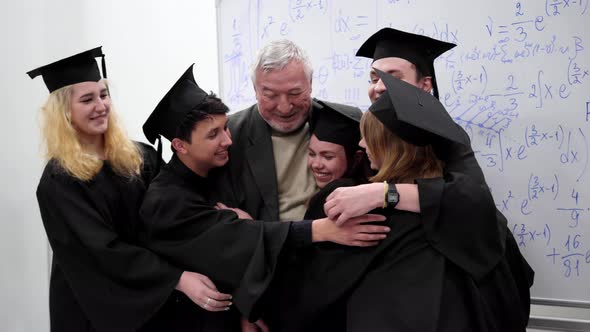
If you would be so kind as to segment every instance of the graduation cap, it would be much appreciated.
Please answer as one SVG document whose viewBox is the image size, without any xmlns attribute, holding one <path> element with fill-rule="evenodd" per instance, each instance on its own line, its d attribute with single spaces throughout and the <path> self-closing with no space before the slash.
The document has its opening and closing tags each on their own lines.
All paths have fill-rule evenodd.
<svg viewBox="0 0 590 332">
<path fill-rule="evenodd" d="M 105 61 L 101 46 L 93 49 L 74 55 L 27 72 L 32 79 L 41 75 L 50 93 L 65 86 L 77 83 L 89 81 L 97 82 L 102 78 L 95 59 L 97 57 L 102 57 L 102 69 L 103 77 L 107 78 Z"/>
<path fill-rule="evenodd" d="M 439 98 L 438 88 L 436 82 L 434 67 L 433 62 L 440 55 L 456 46 L 456 44 L 445 42 L 421 35 L 414 34 L 391 28 L 383 28 L 374 34 L 365 41 L 357 51 L 356 56 L 371 58 L 375 61 L 382 58 L 393 57 L 403 58 L 412 63 L 422 72 L 432 77 L 433 92 L 435 97 Z"/>
<path fill-rule="evenodd" d="M 438 99 L 427 92 L 382 71 L 376 70 L 388 91 L 383 94 L 369 107 L 369 111 L 391 131 L 405 141 L 418 146 L 448 142 L 454 142 L 469 146 L 468 138 L 458 125 L 454 122 Z"/>
<path fill-rule="evenodd" d="M 312 112 L 310 120 L 310 130 L 319 140 L 334 143 L 343 146 L 346 152 L 359 150 L 358 144 L 360 140 L 360 129 L 359 125 L 362 114 L 359 110 L 353 107 L 342 105 L 337 105 L 320 101 L 316 101 L 324 107 L 319 108 Z"/>
<path fill-rule="evenodd" d="M 177 81 L 161 100 L 143 125 L 143 131 L 146 137 L 152 144 L 159 139 L 161 135 L 172 141 L 175 137 L 178 126 L 181 124 L 187 114 L 197 106 L 203 102 L 208 95 L 205 91 L 200 88 L 194 79 L 193 70 L 194 62 Z"/>
</svg>

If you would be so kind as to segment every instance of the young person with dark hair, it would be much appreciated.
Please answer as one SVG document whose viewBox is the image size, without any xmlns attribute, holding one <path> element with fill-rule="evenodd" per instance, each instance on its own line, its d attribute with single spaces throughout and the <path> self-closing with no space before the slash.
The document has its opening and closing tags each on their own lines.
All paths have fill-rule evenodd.
<svg viewBox="0 0 590 332">
<path fill-rule="evenodd" d="M 384 238 L 389 228 L 376 225 L 366 225 L 367 222 L 384 220 L 382 216 L 366 215 L 350 220 L 348 227 L 338 227 L 327 218 L 295 222 L 270 222 L 242 219 L 250 216 L 229 210 L 215 208 L 215 185 L 209 174 L 229 161 L 228 149 L 232 142 L 227 125 L 227 107 L 216 98 L 204 92 L 195 82 L 191 65 L 159 103 L 144 125 L 144 133 L 151 142 L 158 140 L 160 135 L 169 139 L 175 152 L 169 163 L 163 167 L 148 189 L 141 210 L 145 232 L 144 243 L 147 247 L 179 267 L 189 269 L 206 275 L 219 290 L 232 295 L 232 301 L 241 315 L 251 320 L 259 318 L 261 309 L 258 305 L 283 261 L 293 252 L 314 242 L 330 241 L 346 245 L 371 246 Z M 210 326 L 210 331 L 231 331 L 237 323 L 236 313 L 231 310 L 225 313 L 204 313 L 198 318 L 203 326 Z M 221 305 L 216 298 L 208 298 L 198 303 L 204 308 Z"/>
</svg>

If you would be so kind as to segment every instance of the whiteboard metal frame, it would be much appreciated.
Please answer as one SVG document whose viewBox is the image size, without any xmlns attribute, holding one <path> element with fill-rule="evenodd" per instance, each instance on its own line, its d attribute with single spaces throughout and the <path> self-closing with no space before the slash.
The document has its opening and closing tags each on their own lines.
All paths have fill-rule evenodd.
<svg viewBox="0 0 590 332">
<path fill-rule="evenodd" d="M 570 319 L 553 317 L 543 316 L 531 316 L 529 320 L 528 328 L 532 328 L 544 330 L 557 331 L 579 332 L 590 331 L 590 320 Z"/>
<path fill-rule="evenodd" d="M 531 304 L 550 306 L 568 307 L 581 308 L 590 309 L 590 302 L 585 301 L 565 300 L 561 299 L 539 298 L 531 298 Z"/>
</svg>

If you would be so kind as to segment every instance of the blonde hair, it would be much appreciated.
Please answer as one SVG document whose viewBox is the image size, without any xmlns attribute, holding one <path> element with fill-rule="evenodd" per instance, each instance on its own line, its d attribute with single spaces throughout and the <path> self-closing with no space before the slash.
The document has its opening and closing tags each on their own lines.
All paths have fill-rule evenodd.
<svg viewBox="0 0 590 332">
<path fill-rule="evenodd" d="M 413 183 L 414 180 L 420 178 L 430 178 L 442 176 L 443 162 L 437 158 L 431 145 L 422 147 L 414 145 L 403 140 L 388 129 L 370 112 L 366 112 L 362 115 L 360 126 L 362 135 L 373 158 L 381 164 L 377 174 L 370 178 L 370 181 L 375 182 L 388 181 L 398 183 Z"/>
<path fill-rule="evenodd" d="M 72 85 L 68 85 L 52 92 L 41 110 L 41 116 L 42 137 L 45 147 L 45 156 L 47 160 L 55 160 L 67 172 L 74 177 L 83 181 L 88 181 L 98 174 L 103 165 L 103 160 L 92 154 L 86 152 L 77 137 L 76 130 L 72 125 L 70 119 L 70 112 Z M 111 105 L 108 120 L 108 128 L 104 135 L 105 141 L 105 157 L 109 162 L 115 173 L 127 177 L 134 177 L 139 175 L 143 160 L 137 145 L 127 137 L 114 110 Z"/>
</svg>

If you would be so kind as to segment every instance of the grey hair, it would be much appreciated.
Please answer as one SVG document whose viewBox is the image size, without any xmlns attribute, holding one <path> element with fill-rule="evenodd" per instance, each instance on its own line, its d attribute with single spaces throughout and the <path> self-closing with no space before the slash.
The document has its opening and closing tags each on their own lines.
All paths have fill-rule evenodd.
<svg viewBox="0 0 590 332">
<path fill-rule="evenodd" d="M 292 61 L 296 61 L 301 63 L 304 65 L 304 69 L 307 79 L 311 81 L 313 72 L 311 62 L 305 51 L 293 42 L 287 39 L 284 39 L 271 42 L 262 48 L 257 53 L 256 59 L 250 69 L 252 82 L 254 83 L 256 79 L 256 73 L 259 69 L 265 72 L 276 70 L 281 70 Z"/>
</svg>

